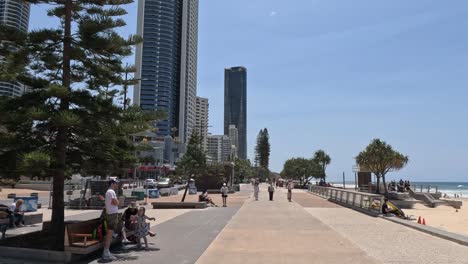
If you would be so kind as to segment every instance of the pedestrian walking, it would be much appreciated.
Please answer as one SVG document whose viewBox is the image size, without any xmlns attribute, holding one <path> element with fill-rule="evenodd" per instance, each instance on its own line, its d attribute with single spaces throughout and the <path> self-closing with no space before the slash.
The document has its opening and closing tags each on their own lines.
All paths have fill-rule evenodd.
<svg viewBox="0 0 468 264">
<path fill-rule="evenodd" d="M 268 188 L 269 196 L 269 200 L 272 201 L 273 201 L 273 197 L 275 189 L 274 184 L 273 186 L 273 182 L 271 182 L 269 187 Z"/>
<path fill-rule="evenodd" d="M 294 188 L 294 184 L 291 179 L 288 180 L 287 189 L 288 190 L 287 197 L 289 202 L 293 201 L 292 200 L 292 191 Z"/>
<path fill-rule="evenodd" d="M 259 189 L 259 179 L 256 179 L 254 182 L 254 196 L 256 201 L 258 201 Z"/>
<path fill-rule="evenodd" d="M 223 186 L 221 188 L 221 192 L 223 204 L 223 207 L 227 207 L 227 200 L 229 189 L 230 188 L 228 188 L 226 183 L 223 183 Z"/>
<path fill-rule="evenodd" d="M 116 257 L 111 254 L 109 249 L 110 247 L 114 232 L 118 225 L 119 220 L 118 209 L 119 202 L 116 195 L 115 191 L 118 187 L 118 181 L 115 179 L 111 179 L 109 182 L 109 187 L 105 195 L 105 220 L 107 223 L 107 230 L 104 242 L 104 246 L 102 258 L 105 260 L 116 260 Z"/>
</svg>

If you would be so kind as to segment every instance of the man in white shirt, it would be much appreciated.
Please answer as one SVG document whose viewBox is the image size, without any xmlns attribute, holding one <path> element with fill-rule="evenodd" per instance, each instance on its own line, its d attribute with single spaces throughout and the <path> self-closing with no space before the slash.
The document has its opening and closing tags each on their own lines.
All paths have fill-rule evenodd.
<svg viewBox="0 0 468 264">
<path fill-rule="evenodd" d="M 21 208 L 24 203 L 25 202 L 21 199 L 20 199 L 15 202 L 11 204 L 8 208 L 10 221 L 10 227 L 14 228 L 19 227 L 21 227 L 23 222 L 23 218 L 24 212 L 22 212 Z"/>
<path fill-rule="evenodd" d="M 105 195 L 105 219 L 107 222 L 107 231 L 104 242 L 103 259 L 106 260 L 115 260 L 116 258 L 111 254 L 109 250 L 113 236 L 114 231 L 117 227 L 119 219 L 118 214 L 118 208 L 119 202 L 117 196 L 115 192 L 118 188 L 118 181 L 115 179 L 111 179 L 109 182 L 109 188 Z"/>
<path fill-rule="evenodd" d="M 229 189 L 230 188 L 228 188 L 226 183 L 223 183 L 223 185 L 221 189 L 222 199 L 223 203 L 223 207 L 227 207 L 227 200 Z"/>
</svg>

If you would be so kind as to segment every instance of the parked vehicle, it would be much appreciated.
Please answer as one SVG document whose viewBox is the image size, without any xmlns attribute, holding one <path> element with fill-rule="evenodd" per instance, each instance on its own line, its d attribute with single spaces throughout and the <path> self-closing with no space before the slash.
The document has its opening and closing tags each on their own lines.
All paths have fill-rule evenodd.
<svg viewBox="0 0 468 264">
<path fill-rule="evenodd" d="M 171 187 L 173 186 L 169 178 L 161 178 L 157 183 L 157 187 L 160 188 L 166 188 Z"/>
<path fill-rule="evenodd" d="M 145 189 L 150 188 L 156 188 L 158 186 L 158 182 L 154 179 L 149 179 L 145 180 L 145 182 L 143 186 Z"/>
</svg>

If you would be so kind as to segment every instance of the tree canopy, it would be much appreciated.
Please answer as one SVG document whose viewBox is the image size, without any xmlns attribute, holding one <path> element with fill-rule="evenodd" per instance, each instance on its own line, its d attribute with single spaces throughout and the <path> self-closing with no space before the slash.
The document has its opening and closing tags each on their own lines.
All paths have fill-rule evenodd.
<svg viewBox="0 0 468 264">
<path fill-rule="evenodd" d="M 160 113 L 143 113 L 139 107 L 131 107 L 125 110 L 113 103 L 120 86 L 125 83 L 122 77 L 125 70 L 122 64 L 123 59 L 132 54 L 132 47 L 142 40 L 137 35 L 124 38 L 117 33 L 116 29 L 125 25 L 125 21 L 120 17 L 126 13 L 124 6 L 133 0 L 115 0 L 111 1 L 93 0 L 84 1 L 66 0 L 45 1 L 37 0 L 25 0 L 33 4 L 47 4 L 51 6 L 48 15 L 62 21 L 57 28 L 47 28 L 35 30 L 26 34 L 7 27 L 0 27 L 1 44 L 0 55 L 4 59 L 0 61 L 0 80 L 7 81 L 18 80 L 32 88 L 29 92 L 18 98 L 0 100 L 0 155 L 1 167 L 0 171 L 3 175 L 16 176 L 22 168 L 30 170 L 32 166 L 39 166 L 41 171 L 30 171 L 42 176 L 48 166 L 48 174 L 54 178 L 51 227 L 49 231 L 49 249 L 64 250 L 64 203 L 63 194 L 65 177 L 76 171 L 82 171 L 88 174 L 109 175 L 133 163 L 133 144 L 127 139 L 130 133 L 144 130 L 149 127 L 151 122 L 164 116 Z"/>
<path fill-rule="evenodd" d="M 385 176 L 388 172 L 392 171 L 396 171 L 401 169 L 406 166 L 409 161 L 408 156 L 402 154 L 394 150 L 392 146 L 383 141 L 379 139 L 374 139 L 364 150 L 357 155 L 356 160 L 357 164 L 363 168 L 365 168 L 376 175 L 377 179 L 377 193 L 380 193 L 380 179 L 384 180 L 383 181 L 385 193 L 388 193 Z"/>
<path fill-rule="evenodd" d="M 331 159 L 329 155 L 323 150 L 319 150 L 315 152 L 314 155 L 312 159 L 315 163 L 319 165 L 321 171 L 320 172 L 320 177 L 322 177 L 325 182 L 326 178 L 326 170 L 327 166 L 331 163 Z"/>
<path fill-rule="evenodd" d="M 307 184 L 310 177 L 317 178 L 322 178 L 322 169 L 318 163 L 314 159 L 298 158 L 290 158 L 284 163 L 283 168 L 280 174 L 283 178 L 290 178 L 295 180 L 299 180 L 302 184 Z"/>
<path fill-rule="evenodd" d="M 257 172 L 259 173 L 262 178 L 270 176 L 269 175 L 269 162 L 270 154 L 271 148 L 270 150 L 269 134 L 267 128 L 263 128 L 265 129 L 261 129 L 257 137 L 257 143 L 255 149 L 255 164 L 258 168 Z"/>
</svg>

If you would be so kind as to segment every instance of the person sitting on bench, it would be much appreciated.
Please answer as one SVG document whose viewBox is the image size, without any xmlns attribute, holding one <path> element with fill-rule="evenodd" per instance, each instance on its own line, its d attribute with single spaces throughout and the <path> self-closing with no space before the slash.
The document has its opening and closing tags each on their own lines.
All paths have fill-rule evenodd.
<svg viewBox="0 0 468 264">
<path fill-rule="evenodd" d="M 199 202 L 205 202 L 213 206 L 217 206 L 208 195 L 206 190 L 202 192 L 202 193 L 199 197 Z"/>
<path fill-rule="evenodd" d="M 9 223 L 11 228 L 21 227 L 24 225 L 23 216 L 24 218 L 24 213 L 21 209 L 21 207 L 24 203 L 25 202 L 21 199 L 18 200 L 10 205 L 8 209 L 9 213 L 10 223 Z"/>
<path fill-rule="evenodd" d="M 134 236 L 127 237 L 127 231 L 136 231 L 137 225 L 137 221 L 138 207 L 136 206 L 136 202 L 131 202 L 130 206 L 125 210 L 122 216 L 122 220 L 124 223 L 122 230 L 123 243 L 138 243 L 137 238 L 138 237 Z M 152 237 L 156 236 L 154 232 L 148 231 L 148 234 Z"/>
</svg>

